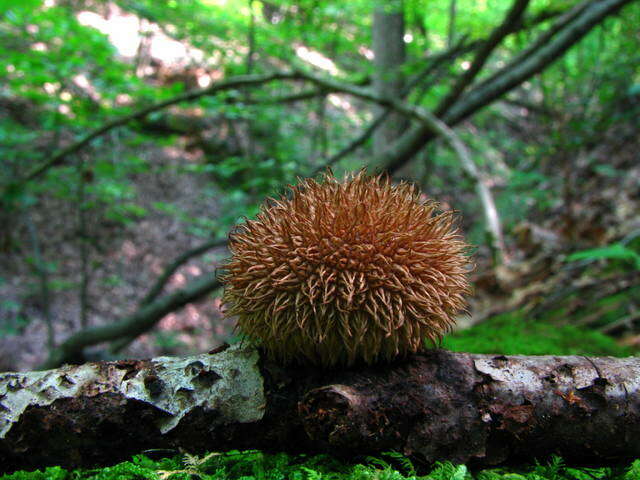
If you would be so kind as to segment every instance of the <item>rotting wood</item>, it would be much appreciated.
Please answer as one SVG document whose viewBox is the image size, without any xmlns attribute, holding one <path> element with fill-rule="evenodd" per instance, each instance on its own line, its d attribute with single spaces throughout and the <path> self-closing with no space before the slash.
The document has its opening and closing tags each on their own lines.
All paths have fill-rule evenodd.
<svg viewBox="0 0 640 480">
<path fill-rule="evenodd" d="M 444 460 L 489 466 L 507 461 L 541 459 L 555 452 L 572 462 L 618 462 L 640 457 L 640 358 L 561 356 L 498 356 L 457 353 L 435 350 L 391 364 L 332 371 L 304 368 L 285 368 L 262 362 L 257 352 L 248 346 L 235 346 L 195 357 L 95 363 L 42 372 L 0 374 L 0 470 L 33 469 L 47 465 L 92 466 L 114 463 L 147 449 L 182 449 L 190 452 L 258 448 L 269 451 L 330 452 L 345 458 L 394 450 L 429 461 Z"/>
</svg>

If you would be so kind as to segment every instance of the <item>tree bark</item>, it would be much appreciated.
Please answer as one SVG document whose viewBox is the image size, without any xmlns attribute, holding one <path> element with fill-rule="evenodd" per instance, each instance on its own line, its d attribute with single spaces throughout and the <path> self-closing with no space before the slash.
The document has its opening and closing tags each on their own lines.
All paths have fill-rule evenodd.
<svg viewBox="0 0 640 480">
<path fill-rule="evenodd" d="M 0 470 L 31 469 L 49 465 L 84 467 L 114 463 L 146 449 L 182 449 L 192 452 L 257 448 L 269 451 L 329 452 L 343 458 L 394 450 L 429 461 L 448 460 L 478 465 L 492 465 L 508 461 L 540 459 L 555 452 L 571 462 L 602 462 L 627 461 L 640 455 L 640 358 L 591 358 L 576 356 L 490 356 L 434 350 L 390 364 L 331 371 L 308 368 L 281 367 L 262 361 L 258 351 L 247 345 L 236 345 L 193 357 L 96 363 L 41 372 L 0 374 Z"/>
<path fill-rule="evenodd" d="M 382 2 L 376 2 L 373 14 L 372 37 L 372 45 L 374 56 L 373 86 L 376 93 L 379 97 L 398 100 L 402 99 L 404 87 L 404 80 L 401 68 L 405 60 L 405 51 L 404 36 L 405 30 L 403 0 L 389 0 Z M 399 113 L 390 113 L 373 134 L 374 150 L 374 155 L 380 155 L 405 132 L 407 119 Z M 384 107 L 376 106 L 376 115 L 382 115 L 386 111 Z"/>
</svg>

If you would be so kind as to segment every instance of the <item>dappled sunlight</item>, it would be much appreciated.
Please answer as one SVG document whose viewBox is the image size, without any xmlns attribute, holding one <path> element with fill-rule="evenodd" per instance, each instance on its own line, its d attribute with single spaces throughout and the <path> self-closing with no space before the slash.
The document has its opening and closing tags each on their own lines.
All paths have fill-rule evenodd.
<svg viewBox="0 0 640 480">
<path fill-rule="evenodd" d="M 294 49 L 298 57 L 310 64 L 332 75 L 337 75 L 339 71 L 336 65 L 332 60 L 321 53 L 310 48 L 304 45 L 295 45 Z"/>
<path fill-rule="evenodd" d="M 156 24 L 141 19 L 136 15 L 125 12 L 113 3 L 109 3 L 109 14 L 107 18 L 97 13 L 89 11 L 82 11 L 77 14 L 78 21 L 83 25 L 92 27 L 105 34 L 121 56 L 132 59 L 138 54 L 140 45 L 144 37 L 148 42 L 148 51 L 151 57 L 165 64 L 184 65 L 203 62 L 206 56 L 203 51 L 171 38 Z"/>
<path fill-rule="evenodd" d="M 159 322 L 158 327 L 161 330 L 173 330 L 175 331 L 187 329 L 204 328 L 208 325 L 208 321 L 201 313 L 198 307 L 193 304 L 188 304 L 179 312 L 169 314 L 166 316 Z"/>
<path fill-rule="evenodd" d="M 73 83 L 83 90 L 92 100 L 97 101 L 101 100 L 101 96 L 97 89 L 93 86 L 88 78 L 85 74 L 78 74 L 72 78 Z"/>
<path fill-rule="evenodd" d="M 373 60 L 375 57 L 373 50 L 361 44 L 358 48 L 358 52 L 365 58 L 368 60 Z"/>
<path fill-rule="evenodd" d="M 176 312 L 166 315 L 157 325 L 156 330 L 172 336 L 186 348 L 196 351 L 205 351 L 216 346 L 229 339 L 233 328 L 233 322 L 229 319 L 223 319 L 221 309 L 220 298 L 218 297 L 193 304 L 189 304 Z M 155 341 L 153 335 L 146 334 L 138 340 L 143 343 L 151 344 Z"/>
<path fill-rule="evenodd" d="M 137 16 L 130 14 L 125 14 L 117 9 L 107 19 L 97 13 L 89 11 L 82 11 L 77 14 L 77 18 L 80 24 L 92 27 L 107 35 L 110 41 L 122 56 L 132 58 L 136 55 L 141 37 L 139 34 L 140 28 L 140 21 Z"/>
<path fill-rule="evenodd" d="M 60 88 L 60 83 L 45 82 L 43 85 L 43 90 L 50 95 L 54 95 Z"/>
<path fill-rule="evenodd" d="M 71 119 L 76 117 L 76 115 L 72 112 L 70 107 L 69 106 L 69 105 L 64 104 L 57 106 L 57 111 L 63 115 Z"/>
<path fill-rule="evenodd" d="M 184 151 L 178 147 L 176 146 L 170 146 L 163 148 L 163 153 L 168 157 L 172 159 L 180 159 L 184 157 Z"/>
<path fill-rule="evenodd" d="M 172 276 L 172 277 L 169 283 L 172 287 L 181 288 L 179 287 L 184 287 L 187 281 L 187 277 L 182 273 L 177 273 Z"/>
<path fill-rule="evenodd" d="M 356 109 L 350 100 L 348 96 L 340 94 L 329 94 L 327 97 L 328 102 L 335 107 L 345 112 L 351 122 L 356 125 L 363 124 L 362 113 Z"/>
<path fill-rule="evenodd" d="M 44 52 L 48 50 L 48 46 L 45 43 L 41 42 L 36 42 L 31 45 L 31 49 L 35 51 L 42 52 Z"/>
<path fill-rule="evenodd" d="M 202 274 L 202 270 L 199 266 L 195 265 L 189 265 L 191 266 L 187 266 L 185 269 L 190 275 L 197 276 L 201 274 Z"/>
<path fill-rule="evenodd" d="M 120 93 L 116 95 L 115 102 L 116 106 L 123 106 L 130 105 L 134 103 L 134 100 L 131 95 L 124 93 Z"/>
<path fill-rule="evenodd" d="M 137 245 L 133 241 L 129 240 L 125 240 L 122 244 L 120 250 L 121 255 L 128 260 L 132 260 L 136 258 L 140 255 L 140 251 Z"/>
</svg>

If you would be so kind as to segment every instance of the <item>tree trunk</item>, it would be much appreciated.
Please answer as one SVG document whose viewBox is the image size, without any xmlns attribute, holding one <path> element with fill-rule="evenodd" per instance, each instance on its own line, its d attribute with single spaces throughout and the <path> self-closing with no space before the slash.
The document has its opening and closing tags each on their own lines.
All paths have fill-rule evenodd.
<svg viewBox="0 0 640 480">
<path fill-rule="evenodd" d="M 41 372 L 0 374 L 0 470 L 29 469 L 50 465 L 85 467 L 117 462 L 146 449 L 184 449 L 191 452 L 257 448 L 271 451 L 330 452 L 344 458 L 390 450 L 417 456 L 427 461 L 446 460 L 482 465 L 543 457 L 556 452 L 572 462 L 628 461 L 640 454 L 640 358 L 537 357 L 480 355 L 433 350 L 392 364 L 325 372 L 310 368 L 282 368 L 262 361 L 258 352 L 249 346 L 224 347 L 213 352 L 193 357 L 95 363 Z"/>
<path fill-rule="evenodd" d="M 382 2 L 376 2 L 373 15 L 372 38 L 372 45 L 374 56 L 373 86 L 376 93 L 382 97 L 401 100 L 403 96 L 404 81 L 401 69 L 402 65 L 405 61 L 405 53 L 404 36 L 405 30 L 403 4 L 403 0 L 393 0 Z M 398 113 L 391 113 L 376 130 L 373 135 L 374 149 L 374 155 L 382 155 L 384 151 L 402 135 L 406 129 L 407 118 Z M 377 116 L 385 111 L 384 107 L 379 106 L 375 108 Z"/>
</svg>

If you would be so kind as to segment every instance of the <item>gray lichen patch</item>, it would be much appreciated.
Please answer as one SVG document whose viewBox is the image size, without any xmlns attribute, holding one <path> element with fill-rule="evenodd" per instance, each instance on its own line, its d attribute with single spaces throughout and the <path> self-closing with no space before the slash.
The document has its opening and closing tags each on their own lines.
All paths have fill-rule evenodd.
<svg viewBox="0 0 640 480">
<path fill-rule="evenodd" d="M 153 366 L 149 369 L 139 371 L 135 376 L 122 382 L 122 391 L 126 397 L 133 398 L 149 403 L 172 415 L 164 420 L 160 428 L 164 434 L 176 426 L 183 417 L 196 407 L 219 411 L 219 423 L 247 423 L 260 420 L 264 413 L 265 400 L 262 377 L 257 366 L 258 352 L 251 347 L 235 345 L 220 354 L 212 355 L 205 354 L 181 358 L 160 357 L 153 360 Z"/>
<path fill-rule="evenodd" d="M 508 357 L 499 356 L 492 358 L 479 358 L 474 360 L 474 364 L 477 371 L 483 374 L 488 375 L 495 381 L 516 385 L 526 390 L 535 390 L 541 388 L 542 384 L 541 380 L 535 372 L 522 366 L 516 356 Z"/>
<path fill-rule="evenodd" d="M 489 376 L 493 381 L 502 384 L 507 391 L 523 394 L 534 392 L 538 394 L 550 391 L 556 392 L 578 391 L 601 385 L 602 391 L 612 398 L 624 398 L 640 389 L 640 369 L 635 358 L 618 358 L 604 357 L 592 358 L 581 356 L 548 357 L 505 356 L 477 356 L 474 360 L 475 369 L 480 373 Z"/>
<path fill-rule="evenodd" d="M 46 406 L 61 398 L 77 397 L 82 390 L 90 386 L 95 394 L 99 393 L 106 385 L 100 381 L 100 376 L 94 363 L 75 367 L 66 366 L 56 370 L 22 373 L 8 373 L 0 374 L 0 439 L 5 437 L 13 424 L 18 421 L 23 412 L 30 406 Z"/>
<path fill-rule="evenodd" d="M 216 411 L 219 423 L 246 423 L 260 420 L 264 413 L 265 400 L 263 382 L 258 366 L 258 352 L 251 347 L 235 345 L 216 355 L 205 354 L 179 358 L 161 357 L 141 362 L 92 363 L 79 366 L 66 366 L 59 369 L 40 372 L 0 374 L 0 439 L 5 438 L 12 427 L 29 407 L 50 405 L 56 400 L 68 398 L 95 397 L 105 393 L 118 394 L 125 398 L 138 400 L 149 404 L 169 414 L 158 427 L 164 434 L 176 426 L 184 416 L 195 408 L 202 408 Z"/>
</svg>

